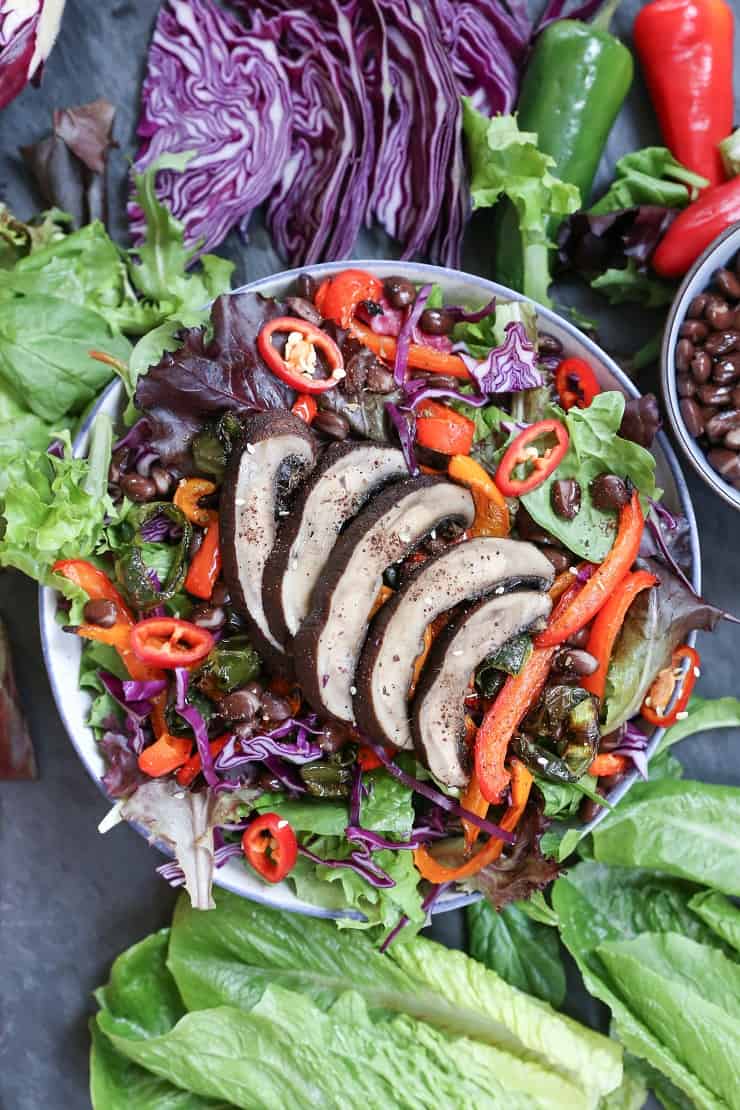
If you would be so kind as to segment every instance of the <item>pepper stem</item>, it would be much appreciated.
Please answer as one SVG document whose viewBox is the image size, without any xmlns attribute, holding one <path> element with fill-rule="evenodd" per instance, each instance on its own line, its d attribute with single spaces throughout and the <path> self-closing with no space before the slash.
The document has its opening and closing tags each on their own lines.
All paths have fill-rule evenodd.
<svg viewBox="0 0 740 1110">
<path fill-rule="evenodd" d="M 592 21 L 591 26 L 597 29 L 608 32 L 614 15 L 622 0 L 607 0 L 607 1 Z"/>
</svg>

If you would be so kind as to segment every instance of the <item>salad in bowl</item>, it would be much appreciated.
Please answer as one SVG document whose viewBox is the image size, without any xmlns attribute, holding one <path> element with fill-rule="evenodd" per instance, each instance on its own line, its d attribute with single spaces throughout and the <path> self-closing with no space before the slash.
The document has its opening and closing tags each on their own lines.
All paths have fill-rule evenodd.
<svg viewBox="0 0 740 1110">
<path fill-rule="evenodd" d="M 484 895 L 499 907 L 547 886 L 580 836 L 646 766 L 660 729 L 681 717 L 699 668 L 691 633 L 719 616 L 698 597 L 698 553 L 690 505 L 665 441 L 651 451 L 659 423 L 654 399 L 638 397 L 607 357 L 561 318 L 489 283 L 430 266 L 370 262 L 313 267 L 216 299 L 207 326 L 184 328 L 154 343 L 138 380 L 115 385 L 103 398 L 78 445 L 101 476 L 106 527 L 93 552 L 64 553 L 42 593 L 42 633 L 55 696 L 81 756 L 115 803 L 102 828 L 127 819 L 175 857 L 158 870 L 174 885 L 185 885 L 195 907 L 209 909 L 213 879 L 260 901 L 339 918 L 344 925 L 384 927 L 386 940 L 423 925 L 430 910 Z"/>
</svg>

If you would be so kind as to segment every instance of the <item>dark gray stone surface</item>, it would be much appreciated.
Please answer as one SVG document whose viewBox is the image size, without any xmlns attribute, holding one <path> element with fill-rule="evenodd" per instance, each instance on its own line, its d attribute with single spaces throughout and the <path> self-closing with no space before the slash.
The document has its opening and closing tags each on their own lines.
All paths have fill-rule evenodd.
<svg viewBox="0 0 740 1110">
<path fill-rule="evenodd" d="M 175 896 L 153 873 L 159 858 L 127 827 L 119 827 L 102 839 L 95 830 L 108 805 L 81 767 L 57 717 L 40 653 L 34 585 L 13 573 L 0 574 L 0 609 L 9 626 L 19 684 L 39 756 L 39 782 L 0 785 L 0 1105 L 6 1110 L 82 1110 L 90 1104 L 87 1089 L 88 1018 L 94 1009 L 90 992 L 103 980 L 116 953 L 168 921 Z M 28 89 L 0 115 L 0 189 L 19 216 L 29 215 L 38 205 L 16 152 L 17 145 L 37 139 L 49 129 L 51 109 L 106 96 L 119 106 L 116 134 L 121 146 L 114 159 L 115 192 L 119 214 L 123 212 L 125 161 L 132 154 L 139 85 L 149 33 L 158 5 L 156 0 L 121 0 L 111 3 L 69 0 L 60 41 L 50 60 L 41 90 Z M 724 607 L 738 609 L 740 518 L 686 470 L 701 531 L 706 596 Z M 605 309 L 584 290 L 564 289 L 560 297 L 601 320 L 603 345 L 618 356 L 627 356 L 654 332 L 660 321 L 653 314 Z M 740 693 L 737 659 L 740 652 L 740 631 L 724 624 L 711 636 L 699 637 L 705 667 L 699 689 L 705 697 Z M 689 776 L 740 785 L 739 734 L 726 732 L 684 744 L 681 754 Z M 658 139 L 657 129 L 639 76 L 609 143 L 599 179 L 605 184 L 619 155 Z M 281 269 L 261 226 L 256 226 L 248 248 L 234 239 L 229 246 L 239 263 L 238 276 L 244 280 Z M 477 221 L 474 247 L 466 251 L 466 268 L 492 277 L 486 218 Z M 447 943 L 460 944 L 464 940 L 462 914 L 437 920 L 433 932 Z M 574 987 L 569 1008 L 584 1019 L 604 1022 L 602 1010 Z M 614 28 L 627 37 L 640 0 L 624 0 Z M 357 252 L 380 256 L 389 249 L 377 238 Z"/>
</svg>

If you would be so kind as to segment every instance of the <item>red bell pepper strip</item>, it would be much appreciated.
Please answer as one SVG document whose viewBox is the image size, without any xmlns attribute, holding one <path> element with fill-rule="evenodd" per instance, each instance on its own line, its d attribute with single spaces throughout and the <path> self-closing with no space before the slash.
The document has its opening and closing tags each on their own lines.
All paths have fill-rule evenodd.
<svg viewBox="0 0 740 1110">
<path fill-rule="evenodd" d="M 686 709 L 697 678 L 700 672 L 700 656 L 690 645 L 681 645 L 673 653 L 670 667 L 660 672 L 650 689 L 640 710 L 641 716 L 650 723 L 658 727 L 666 728 L 671 726 L 686 713 Z M 666 709 L 675 693 L 678 682 L 680 684 L 679 691 L 670 709 Z M 682 662 L 688 662 L 688 666 L 682 673 L 680 669 Z"/>
<path fill-rule="evenodd" d="M 638 554 L 644 523 L 643 515 L 637 491 L 634 491 L 629 503 L 620 510 L 618 530 L 614 543 L 603 563 L 596 567 L 592 575 L 569 604 L 560 612 L 556 612 L 545 630 L 536 637 L 535 646 L 544 648 L 558 645 L 580 630 L 594 618 L 631 568 Z"/>
<path fill-rule="evenodd" d="M 586 649 L 597 660 L 599 665 L 596 671 L 580 680 L 581 686 L 603 700 L 605 694 L 607 675 L 614 645 L 624 622 L 627 613 L 637 595 L 642 591 L 655 585 L 658 579 L 647 571 L 640 570 L 626 575 L 617 586 L 597 615 L 592 625 Z"/>
<path fill-rule="evenodd" d="M 142 662 L 134 653 L 131 646 L 131 631 L 135 623 L 133 615 L 122 596 L 104 572 L 85 560 L 59 560 L 52 567 L 53 572 L 61 575 L 82 588 L 91 600 L 109 600 L 116 606 L 117 616 L 115 624 L 108 628 L 84 622 L 75 629 L 77 635 L 113 646 L 133 679 L 143 681 L 161 678 L 161 672 Z"/>
<path fill-rule="evenodd" d="M 524 430 L 517 436 L 505 451 L 494 478 L 495 483 L 502 494 L 511 497 L 520 497 L 536 488 L 550 476 L 560 463 L 568 450 L 569 436 L 565 425 L 557 419 L 548 419 L 537 422 Z M 544 436 L 554 436 L 556 440 L 555 446 L 546 448 L 541 454 L 533 444 Z M 531 466 L 531 471 L 523 477 L 517 479 L 512 472 L 520 465 Z"/>
<path fill-rule="evenodd" d="M 318 394 L 335 387 L 345 375 L 343 358 L 338 346 L 326 332 L 305 320 L 298 317 L 282 316 L 268 321 L 258 333 L 257 345 L 260 355 L 274 375 L 300 393 L 309 394 Z M 330 372 L 328 377 L 314 377 L 307 360 L 318 351 L 324 355 Z M 272 337 L 278 333 L 286 333 L 299 336 L 299 342 L 292 349 L 289 337 L 284 356 L 273 346 Z"/>
<path fill-rule="evenodd" d="M 381 280 L 365 271 L 354 269 L 347 269 L 321 283 L 314 298 L 315 306 L 325 319 L 330 319 L 345 328 L 349 327 L 358 305 L 363 301 L 379 301 L 383 294 L 383 284 Z"/>
<path fill-rule="evenodd" d="M 214 512 L 208 525 L 201 545 L 192 560 L 184 584 L 185 590 L 192 595 L 205 600 L 209 600 L 221 570 L 222 561 L 220 545 L 218 516 Z"/>
<path fill-rule="evenodd" d="M 733 11 L 724 0 L 654 0 L 641 8 L 634 25 L 634 42 L 665 141 L 678 161 L 713 184 L 723 181 L 725 177 L 717 144 L 731 133 L 733 122 Z"/>
<path fill-rule="evenodd" d="M 466 380 L 470 378 L 467 368 L 458 355 L 443 352 L 427 345 L 410 343 L 407 362 L 409 368 L 424 370 Z M 397 342 L 396 337 L 378 334 L 356 318 L 350 324 L 351 332 L 361 343 L 386 362 L 393 366 L 395 360 Z"/>
<path fill-rule="evenodd" d="M 416 442 L 421 446 L 448 455 L 468 456 L 473 445 L 475 433 L 475 425 L 473 421 L 443 404 L 430 400 L 425 400 L 416 408 Z"/>
<path fill-rule="evenodd" d="M 318 410 L 318 406 L 314 397 L 305 393 L 298 396 L 291 409 L 292 413 L 297 416 L 309 425 L 313 422 Z"/>
<path fill-rule="evenodd" d="M 414 851 L 414 863 L 423 877 L 435 884 L 450 881 L 458 881 L 472 876 L 497 859 L 503 850 L 504 842 L 492 836 L 481 849 L 466 862 L 454 868 L 445 867 L 422 845 Z M 501 828 L 512 833 L 516 828 L 526 807 L 534 777 L 518 759 L 511 759 L 511 801 L 499 824 Z"/>
<path fill-rule="evenodd" d="M 173 503 L 186 517 L 190 522 L 202 527 L 207 527 L 214 514 L 214 510 L 203 507 L 200 503 L 201 499 L 214 493 L 217 487 L 212 481 L 202 478 L 186 478 L 179 482 L 173 498 Z"/>
<path fill-rule="evenodd" d="M 555 383 L 561 405 L 566 411 L 575 406 L 583 409 L 588 407 L 596 396 L 601 392 L 597 379 L 590 365 L 582 359 L 571 357 L 560 362 L 555 373 Z"/>
<path fill-rule="evenodd" d="M 242 848 L 245 856 L 253 868 L 268 882 L 276 883 L 285 878 L 295 865 L 298 847 L 296 835 L 290 824 L 275 813 L 266 813 L 255 819 L 244 832 L 242 838 Z"/>
<path fill-rule="evenodd" d="M 728 181 L 705 190 L 700 194 L 699 198 L 678 214 L 659 243 L 650 260 L 651 267 L 660 275 L 667 278 L 680 278 L 687 272 L 696 260 L 718 235 L 740 220 L 740 175 Z"/>
<path fill-rule="evenodd" d="M 624 773 L 628 769 L 630 760 L 626 757 L 611 753 L 603 753 L 596 756 L 592 762 L 588 770 L 589 775 L 597 778 L 615 775 Z"/>
<path fill-rule="evenodd" d="M 189 786 L 202 770 L 202 760 L 199 752 L 196 751 L 180 768 L 176 776 L 177 783 L 182 786 Z M 212 757 L 215 758 L 223 749 L 233 734 L 227 733 L 211 741 L 209 745 Z"/>
<path fill-rule="evenodd" d="M 138 622 L 133 628 L 131 634 L 131 646 L 136 656 L 144 662 L 166 669 L 173 669 L 179 667 L 191 667 L 206 657 L 212 649 L 215 642 L 213 636 L 206 630 L 188 621 L 172 617 L 152 617 Z"/>
</svg>

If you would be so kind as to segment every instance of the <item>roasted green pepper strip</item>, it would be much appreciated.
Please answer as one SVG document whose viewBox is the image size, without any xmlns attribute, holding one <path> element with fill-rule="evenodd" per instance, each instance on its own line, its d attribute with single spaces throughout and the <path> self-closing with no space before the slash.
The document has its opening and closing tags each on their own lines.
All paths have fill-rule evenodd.
<svg viewBox="0 0 740 1110">
<path fill-rule="evenodd" d="M 590 24 L 564 19 L 552 23 L 540 35 L 527 65 L 518 103 L 517 116 L 520 131 L 537 133 L 539 149 L 554 158 L 552 173 L 566 183 L 576 185 L 580 190 L 582 207 L 587 207 L 595 174 L 610 131 L 630 87 L 633 74 L 633 61 L 629 50 L 607 30 L 612 5 L 607 5 L 604 23 L 600 17 Z M 495 240 L 497 244 L 494 269 L 498 281 L 523 292 L 523 257 L 516 213 L 512 205 L 507 202 L 501 205 Z M 557 224 L 551 221 L 548 230 L 550 240 L 556 236 Z"/>
<path fill-rule="evenodd" d="M 257 677 L 261 668 L 261 660 L 246 636 L 236 636 L 222 641 L 214 648 L 192 677 L 195 684 L 209 691 L 216 690 L 222 694 L 227 694 Z"/>
<path fill-rule="evenodd" d="M 131 510 L 126 523 L 132 530 L 130 542 L 123 548 L 116 561 L 116 575 L 123 592 L 134 607 L 141 610 L 149 609 L 171 599 L 182 586 L 187 570 L 187 557 L 192 537 L 192 527 L 182 512 L 171 503 L 157 502 L 136 507 Z M 152 572 L 144 559 L 143 546 L 154 541 L 146 539 L 145 527 L 160 515 L 166 516 L 169 522 L 181 530 L 181 537 L 173 547 L 173 561 L 165 580 L 157 586 L 152 578 Z"/>
</svg>

